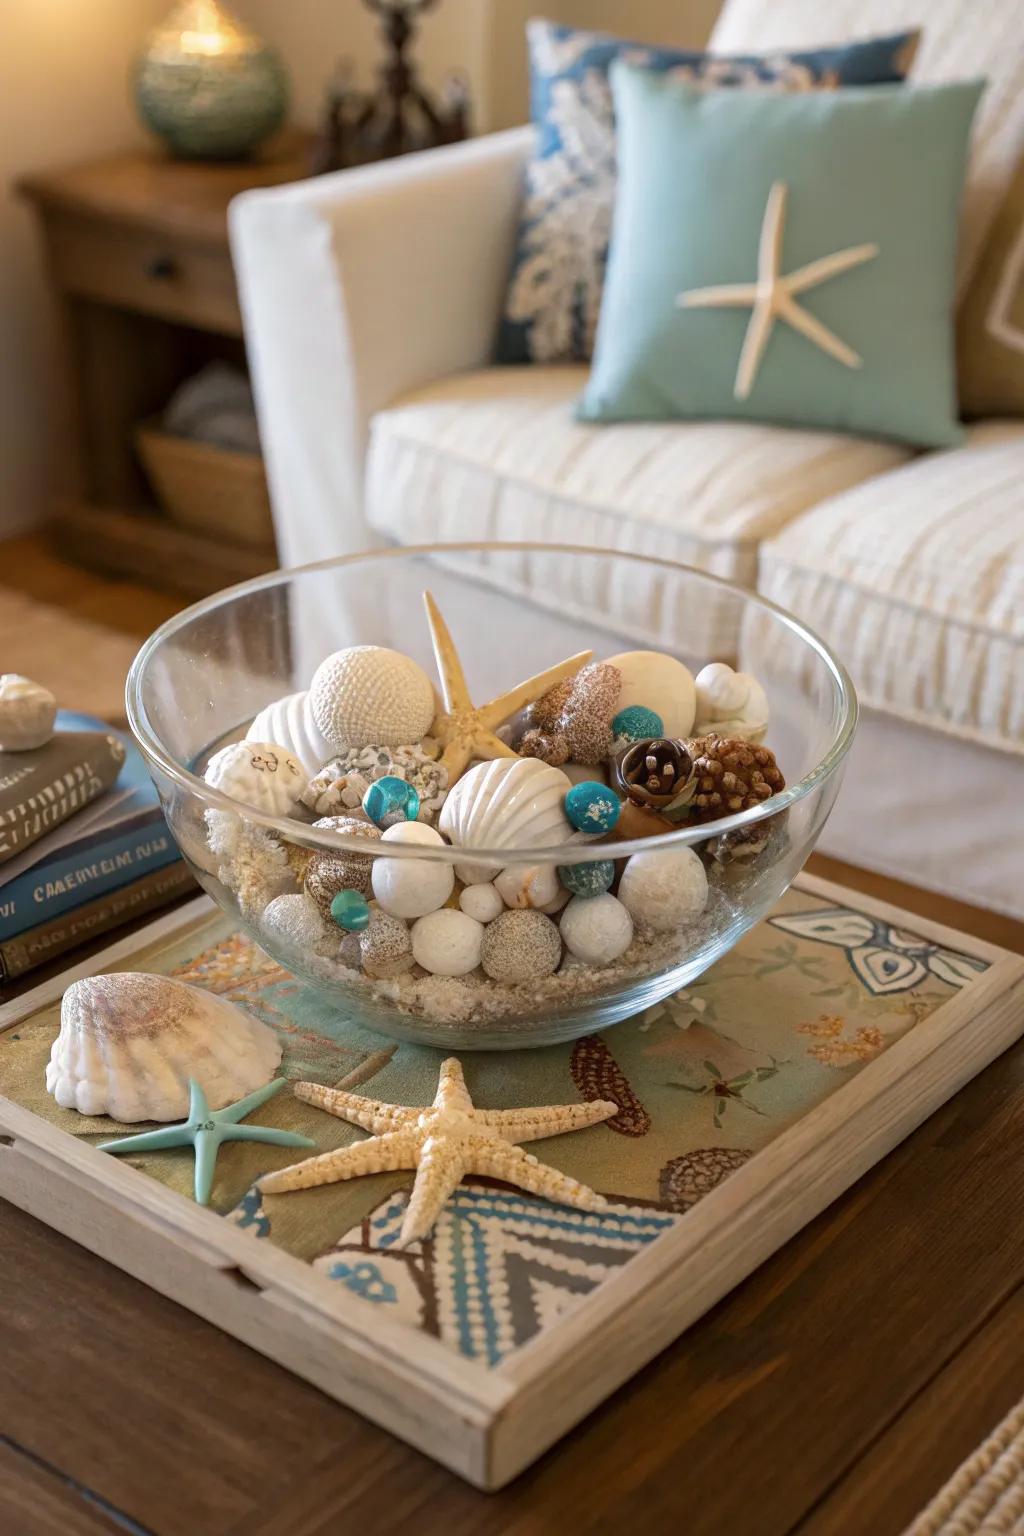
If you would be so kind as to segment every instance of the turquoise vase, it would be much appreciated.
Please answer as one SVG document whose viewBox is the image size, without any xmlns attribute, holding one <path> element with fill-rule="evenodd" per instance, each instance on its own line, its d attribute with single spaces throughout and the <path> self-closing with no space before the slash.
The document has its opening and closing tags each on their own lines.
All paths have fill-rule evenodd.
<svg viewBox="0 0 1024 1536">
<path fill-rule="evenodd" d="M 287 82 L 279 54 L 232 17 L 216 0 L 183 0 L 150 37 L 137 66 L 135 88 L 138 109 L 145 124 L 164 141 L 175 156 L 187 159 L 233 160 L 247 157 L 283 123 L 288 97 Z"/>
</svg>

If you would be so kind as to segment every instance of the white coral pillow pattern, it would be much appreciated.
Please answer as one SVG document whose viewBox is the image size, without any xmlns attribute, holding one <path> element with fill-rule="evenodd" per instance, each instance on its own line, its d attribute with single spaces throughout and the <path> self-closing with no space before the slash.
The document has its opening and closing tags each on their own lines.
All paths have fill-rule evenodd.
<svg viewBox="0 0 1024 1536">
<path fill-rule="evenodd" d="M 914 30 L 885 38 L 795 53 L 729 57 L 652 47 L 538 20 L 528 25 L 533 119 L 539 130 L 536 154 L 529 164 L 517 246 L 498 339 L 498 362 L 514 363 L 590 359 L 604 281 L 616 184 L 615 135 L 609 69 L 617 58 L 711 88 L 773 88 L 792 92 L 904 80 L 920 37 Z"/>
</svg>

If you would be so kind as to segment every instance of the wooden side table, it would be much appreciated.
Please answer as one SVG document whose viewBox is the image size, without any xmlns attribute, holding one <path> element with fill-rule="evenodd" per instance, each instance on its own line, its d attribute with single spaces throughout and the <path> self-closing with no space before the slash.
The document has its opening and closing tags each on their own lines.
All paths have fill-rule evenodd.
<svg viewBox="0 0 1024 1536">
<path fill-rule="evenodd" d="M 296 180 L 307 173 L 309 140 L 291 133 L 264 157 L 250 163 L 225 165 L 176 162 L 155 152 L 130 152 L 27 178 L 19 186 L 40 215 L 52 279 L 60 304 L 72 428 L 54 508 L 54 530 L 60 550 L 78 563 L 197 596 L 276 567 L 276 551 L 239 545 L 179 527 L 158 511 L 135 456 L 133 437 L 137 423 L 163 408 L 176 385 L 213 358 L 244 364 L 241 320 L 228 244 L 227 205 L 241 190 Z"/>
</svg>

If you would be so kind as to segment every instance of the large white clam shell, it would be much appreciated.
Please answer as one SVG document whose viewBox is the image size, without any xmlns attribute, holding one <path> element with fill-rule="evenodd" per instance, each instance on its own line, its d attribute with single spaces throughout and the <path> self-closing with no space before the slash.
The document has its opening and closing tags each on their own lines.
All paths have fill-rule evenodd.
<svg viewBox="0 0 1024 1536">
<path fill-rule="evenodd" d="M 297 759 L 277 743 L 246 741 L 232 744 L 218 751 L 210 760 L 205 773 L 205 782 L 230 797 L 272 815 L 283 816 L 292 813 L 309 780 Z"/>
<path fill-rule="evenodd" d="M 259 743 L 274 742 L 283 747 L 297 759 L 305 771 L 308 778 L 313 778 L 332 756 L 332 749 L 320 733 L 313 718 L 307 691 L 300 691 L 284 697 L 268 705 L 255 717 L 246 734 L 246 741 Z"/>
<path fill-rule="evenodd" d="M 574 838 L 574 830 L 564 811 L 564 799 L 571 782 L 563 772 L 534 758 L 502 758 L 481 763 L 464 774 L 449 792 L 439 817 L 439 828 L 452 844 L 463 847 L 525 849 L 561 844 Z"/>
<path fill-rule="evenodd" d="M 766 732 L 769 718 L 769 706 L 764 688 L 753 675 L 735 671 L 726 663 L 717 662 L 706 665 L 695 679 L 697 704 L 694 735 L 702 735 L 712 731 L 722 736 L 757 742 L 761 740 Z"/>
<path fill-rule="evenodd" d="M 61 1107 L 92 1115 L 108 1115 L 121 1122 L 170 1121 L 186 1117 L 189 1105 L 188 1079 L 193 1076 L 201 1085 L 212 1109 L 224 1108 L 269 1081 L 281 1061 L 281 1047 L 274 1031 L 229 1001 L 174 979 L 141 973 L 122 973 L 85 978 L 70 985 L 62 997 L 61 1024 L 46 1070 L 46 1087 Z"/>
</svg>

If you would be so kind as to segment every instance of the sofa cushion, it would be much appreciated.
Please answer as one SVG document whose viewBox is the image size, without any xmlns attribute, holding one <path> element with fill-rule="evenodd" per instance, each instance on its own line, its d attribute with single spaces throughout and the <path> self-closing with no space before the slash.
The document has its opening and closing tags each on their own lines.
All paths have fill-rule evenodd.
<svg viewBox="0 0 1024 1536">
<path fill-rule="evenodd" d="M 762 547 L 759 590 L 816 629 L 844 661 L 866 706 L 992 746 L 1024 754 L 1024 518 L 1021 513 L 1021 487 L 1024 482 L 1024 423 L 985 422 L 970 428 L 966 446 L 917 459 L 866 485 L 855 487 L 810 510 Z M 951 812 L 959 788 L 949 785 Z"/>
<path fill-rule="evenodd" d="M 618 128 L 619 182 L 616 217 L 593 365 L 579 414 L 592 421 L 734 418 L 872 434 L 924 448 L 959 443 L 953 327 L 958 217 L 971 121 L 983 86 L 979 81 L 913 89 L 898 85 L 781 95 L 768 91 L 710 92 L 619 61 L 611 70 Z"/>
<path fill-rule="evenodd" d="M 794 56 L 775 48 L 767 58 L 751 54 L 729 60 L 690 50 L 657 48 L 536 18 L 527 24 L 530 59 L 532 115 L 539 131 L 536 152 L 527 167 L 524 203 L 510 283 L 498 339 L 497 360 L 506 363 L 590 358 L 600 304 L 615 195 L 615 135 L 608 69 L 620 57 L 675 79 L 699 82 L 708 88 L 797 92 L 904 80 L 920 38 L 916 28 L 891 36 L 821 48 Z"/>
<path fill-rule="evenodd" d="M 468 539 L 544 541 L 609 547 L 680 561 L 752 587 L 756 578 L 758 545 L 816 503 L 906 461 L 907 451 L 894 445 L 834 434 L 770 428 L 746 422 L 698 422 L 591 426 L 573 420 L 573 405 L 586 379 L 585 367 L 565 365 L 495 368 L 446 379 L 403 398 L 373 419 L 365 491 L 365 514 L 372 529 L 402 544 Z M 688 637 L 702 655 L 731 653 L 737 637 L 719 610 Z M 636 613 L 615 618 L 635 623 Z"/>
<path fill-rule="evenodd" d="M 1018 0 L 910 0 L 779 0 L 726 0 L 711 37 L 711 50 L 716 53 L 734 53 L 751 47 L 791 49 L 817 46 L 843 36 L 855 37 L 922 24 L 922 39 L 911 73 L 912 84 L 938 83 L 983 77 L 988 81 L 975 121 L 961 232 L 960 275 L 963 286 L 973 270 L 1016 165 L 1024 132 L 1024 8 Z"/>
</svg>

